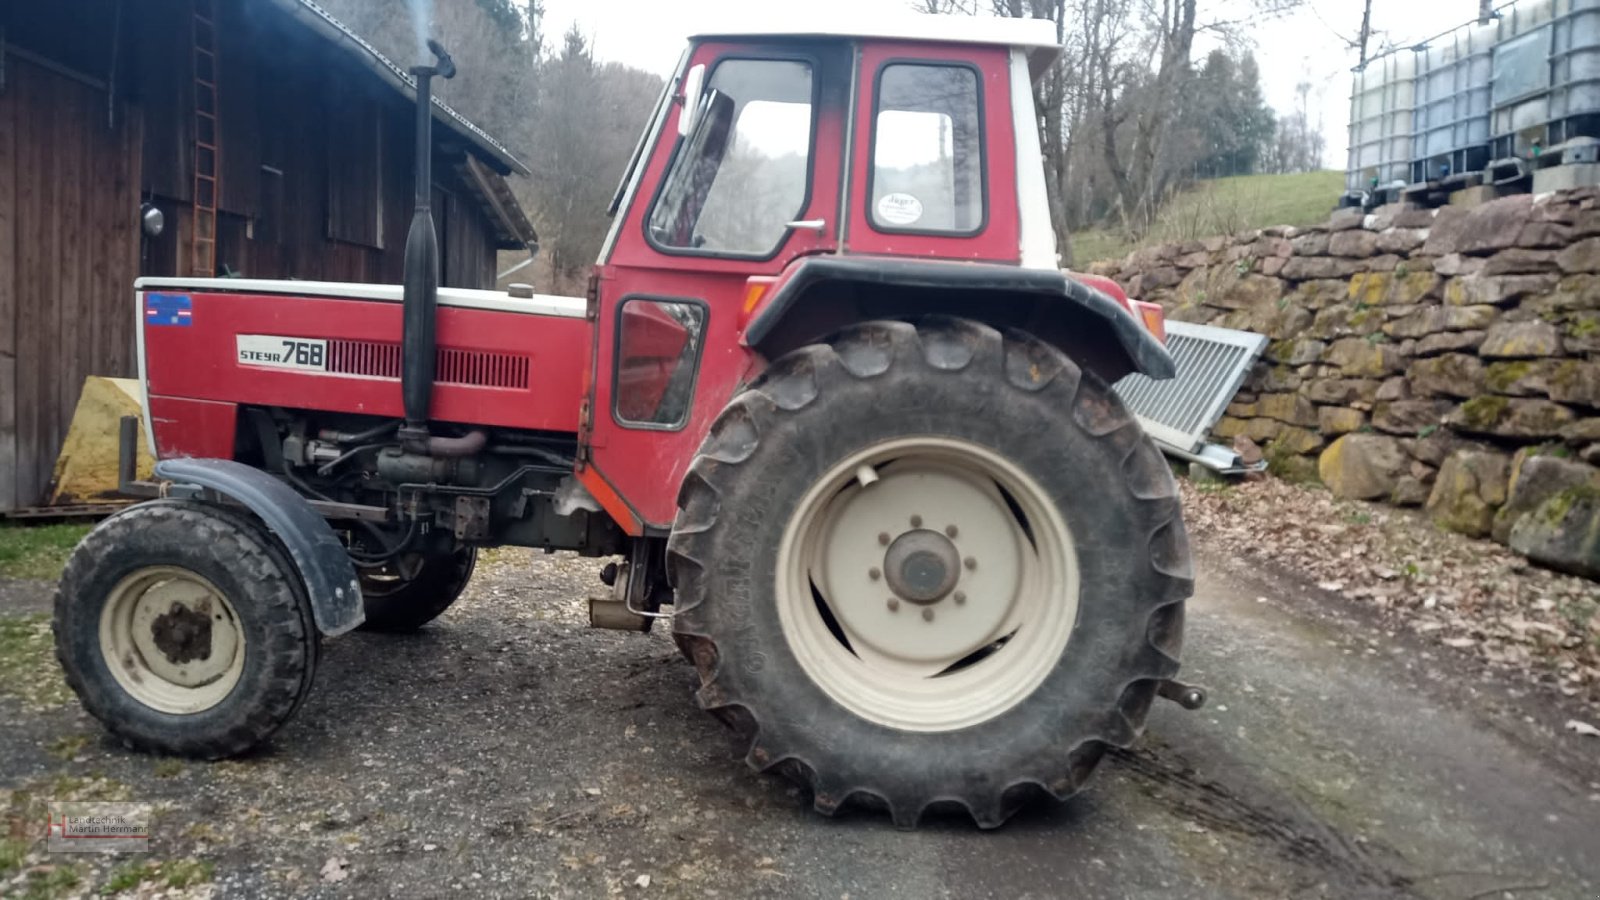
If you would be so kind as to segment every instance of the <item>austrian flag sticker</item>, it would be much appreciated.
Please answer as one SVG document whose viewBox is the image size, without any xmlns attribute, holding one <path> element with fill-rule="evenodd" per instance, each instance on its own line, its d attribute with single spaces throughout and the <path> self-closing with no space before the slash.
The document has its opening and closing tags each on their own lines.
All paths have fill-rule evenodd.
<svg viewBox="0 0 1600 900">
<path fill-rule="evenodd" d="M 145 295 L 144 316 L 146 323 L 152 326 L 175 326 L 188 327 L 192 321 L 192 299 L 190 295 L 182 294 L 150 293 Z"/>
</svg>

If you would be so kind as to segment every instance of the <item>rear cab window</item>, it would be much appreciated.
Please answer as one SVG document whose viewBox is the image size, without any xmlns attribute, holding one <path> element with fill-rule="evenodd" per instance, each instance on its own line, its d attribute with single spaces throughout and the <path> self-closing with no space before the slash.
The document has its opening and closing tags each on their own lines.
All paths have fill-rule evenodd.
<svg viewBox="0 0 1600 900">
<path fill-rule="evenodd" d="M 882 232 L 945 235 L 972 235 L 984 230 L 988 212 L 982 101 L 979 72 L 972 66 L 956 62 L 896 60 L 885 63 L 877 72 L 874 96 L 867 216 L 872 229 Z"/>
</svg>

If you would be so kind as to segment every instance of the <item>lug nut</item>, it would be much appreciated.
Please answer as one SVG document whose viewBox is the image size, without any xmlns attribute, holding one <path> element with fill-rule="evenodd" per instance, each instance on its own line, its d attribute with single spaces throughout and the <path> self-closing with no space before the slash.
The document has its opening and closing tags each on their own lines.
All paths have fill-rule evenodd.
<svg viewBox="0 0 1600 900">
<path fill-rule="evenodd" d="M 957 605 L 961 605 L 965 603 L 967 598 L 966 594 L 961 591 L 956 591 L 953 595 L 953 600 Z"/>
<path fill-rule="evenodd" d="M 879 568 L 874 567 L 869 569 L 868 575 L 870 579 L 875 581 L 880 579 L 883 576 Z"/>
<path fill-rule="evenodd" d="M 964 559 L 964 566 L 969 570 L 975 570 L 977 566 L 977 562 L 976 558 L 972 556 L 969 556 Z"/>
<path fill-rule="evenodd" d="M 951 524 L 946 526 L 945 533 L 949 538 L 954 538 L 958 535 L 959 531 L 956 525 Z"/>
<path fill-rule="evenodd" d="M 897 612 L 900 606 L 900 601 L 896 598 L 890 598 L 887 602 L 888 609 L 892 612 Z"/>
<path fill-rule="evenodd" d="M 880 532 L 878 536 L 878 541 L 880 545 L 887 546 L 891 540 L 890 535 L 886 532 Z"/>
<path fill-rule="evenodd" d="M 910 518 L 910 525 L 914 528 L 920 528 L 924 522 L 920 515 L 913 514 Z"/>
<path fill-rule="evenodd" d="M 931 622 L 934 618 L 934 610 L 931 608 L 924 608 L 922 612 L 922 616 L 925 621 Z"/>
</svg>

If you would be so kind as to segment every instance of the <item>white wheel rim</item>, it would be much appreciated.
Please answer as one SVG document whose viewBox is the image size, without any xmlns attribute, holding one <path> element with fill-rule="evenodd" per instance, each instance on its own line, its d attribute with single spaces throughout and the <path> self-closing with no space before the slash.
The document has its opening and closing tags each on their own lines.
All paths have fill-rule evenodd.
<svg viewBox="0 0 1600 900">
<path fill-rule="evenodd" d="M 207 579 L 191 571 L 170 565 L 143 568 L 123 578 L 111 591 L 100 617 L 99 636 L 102 655 L 116 682 L 137 701 L 158 711 L 174 714 L 192 714 L 212 708 L 228 696 L 242 677 L 246 640 L 236 612 L 224 595 Z"/>
<path fill-rule="evenodd" d="M 967 441 L 920 436 L 894 440 L 863 450 L 839 462 L 802 497 L 784 532 L 778 553 L 777 607 L 787 643 L 807 675 L 833 699 L 864 719 L 908 731 L 950 731 L 974 725 L 999 715 L 1029 696 L 1056 666 L 1069 641 L 1077 615 L 1079 578 L 1071 532 L 1055 504 L 1033 479 L 995 452 Z"/>
</svg>

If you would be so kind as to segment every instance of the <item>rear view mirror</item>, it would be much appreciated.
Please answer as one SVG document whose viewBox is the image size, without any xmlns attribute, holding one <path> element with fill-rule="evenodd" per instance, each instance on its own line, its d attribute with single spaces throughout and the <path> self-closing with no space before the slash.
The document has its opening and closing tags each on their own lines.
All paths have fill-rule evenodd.
<svg viewBox="0 0 1600 900">
<path fill-rule="evenodd" d="M 701 94 L 704 82 L 705 72 L 704 64 L 692 66 L 685 76 L 683 84 L 683 108 L 678 121 L 678 131 L 680 136 L 687 136 L 692 131 L 695 121 L 699 118 L 701 111 Z"/>
</svg>

